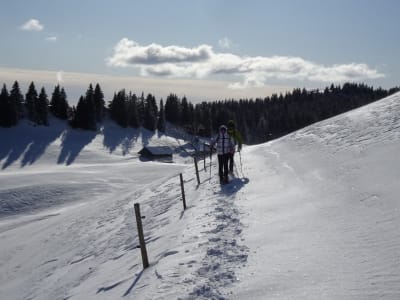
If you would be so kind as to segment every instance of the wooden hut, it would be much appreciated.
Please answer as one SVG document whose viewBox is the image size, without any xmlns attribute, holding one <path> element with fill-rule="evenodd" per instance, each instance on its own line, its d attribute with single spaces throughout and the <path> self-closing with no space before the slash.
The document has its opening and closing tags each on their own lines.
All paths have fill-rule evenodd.
<svg viewBox="0 0 400 300">
<path fill-rule="evenodd" d="M 144 146 L 138 153 L 140 154 L 140 158 L 146 160 L 169 161 L 168 162 L 172 161 L 173 154 L 173 150 L 170 147 L 166 146 Z"/>
</svg>

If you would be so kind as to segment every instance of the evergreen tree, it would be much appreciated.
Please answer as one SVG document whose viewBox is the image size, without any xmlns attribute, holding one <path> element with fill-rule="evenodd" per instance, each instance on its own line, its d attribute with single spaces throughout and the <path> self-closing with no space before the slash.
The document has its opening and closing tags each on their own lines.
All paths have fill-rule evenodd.
<svg viewBox="0 0 400 300">
<path fill-rule="evenodd" d="M 70 123 L 72 127 L 85 129 L 86 130 L 97 130 L 96 120 L 95 107 L 93 99 L 93 94 L 94 94 L 92 85 L 90 84 L 85 97 L 81 96 L 78 102 L 76 109 L 73 110 L 73 116 Z"/>
<path fill-rule="evenodd" d="M 191 122 L 190 110 L 188 101 L 187 100 L 186 96 L 184 96 L 181 101 L 181 119 L 182 125 L 189 125 Z"/>
<path fill-rule="evenodd" d="M 181 112 L 181 105 L 180 101 L 176 95 L 175 94 L 171 94 L 167 97 L 165 105 L 165 112 L 166 120 L 171 123 L 174 124 L 179 124 L 181 120 L 180 116 Z"/>
<path fill-rule="evenodd" d="M 98 122 L 102 121 L 105 113 L 105 106 L 104 95 L 101 89 L 99 84 L 97 83 L 94 90 L 94 94 L 93 96 L 95 108 L 96 119 Z"/>
<path fill-rule="evenodd" d="M 86 130 L 95 130 L 97 129 L 96 124 L 93 104 L 91 100 L 85 97 L 81 96 L 78 102 L 76 109 L 74 110 L 73 117 L 70 123 L 72 127 L 85 129 Z"/>
<path fill-rule="evenodd" d="M 8 127 L 10 126 L 10 122 L 8 113 L 9 107 L 9 95 L 5 84 L 4 83 L 0 94 L 0 126 L 3 127 Z"/>
<path fill-rule="evenodd" d="M 37 124 L 40 125 L 44 125 L 48 126 L 48 109 L 49 103 L 47 95 L 43 86 L 41 90 L 41 91 L 38 98 L 37 97 L 37 102 L 35 106 L 36 107 L 37 119 Z"/>
<path fill-rule="evenodd" d="M 202 112 L 202 115 L 200 123 L 204 126 L 204 135 L 208 137 L 210 137 L 212 134 L 212 121 L 210 109 L 206 102 L 203 102 L 200 107 Z"/>
<path fill-rule="evenodd" d="M 67 119 L 69 114 L 70 108 L 67 100 L 67 96 L 65 91 L 64 88 L 61 88 L 60 97 L 59 114 L 59 118 L 63 119 Z"/>
<path fill-rule="evenodd" d="M 73 107 L 73 116 L 70 122 L 71 126 L 74 128 L 84 128 L 85 126 L 85 120 L 86 110 L 87 110 L 85 101 L 83 96 L 80 96 L 76 107 Z"/>
<path fill-rule="evenodd" d="M 87 128 L 85 128 L 91 130 L 95 130 L 97 129 L 96 120 L 96 107 L 94 101 L 94 91 L 92 85 L 90 83 L 89 87 L 86 92 L 85 100 L 87 108 Z"/>
<path fill-rule="evenodd" d="M 150 93 L 146 98 L 145 104 L 144 113 L 143 127 L 149 130 L 154 131 L 156 127 L 157 117 L 157 108 L 155 99 Z"/>
<path fill-rule="evenodd" d="M 159 132 L 165 132 L 166 128 L 165 112 L 164 109 L 163 99 L 161 99 L 160 102 L 160 107 L 158 119 L 157 124 L 157 128 Z"/>
<path fill-rule="evenodd" d="M 158 109 L 156 99 L 154 95 L 149 94 L 147 98 L 148 104 L 149 105 L 149 109 L 150 109 L 153 115 L 157 117 L 158 113 Z"/>
<path fill-rule="evenodd" d="M 135 128 L 139 128 L 140 127 L 138 114 L 137 105 L 137 97 L 134 93 L 132 96 L 131 92 L 128 97 L 128 104 L 127 102 L 128 109 L 127 107 L 128 115 L 128 126 Z"/>
<path fill-rule="evenodd" d="M 36 106 L 38 95 L 35 87 L 34 82 L 30 82 L 32 83 L 30 84 L 27 92 L 25 98 L 25 103 L 28 115 L 28 119 L 33 122 L 37 123 L 37 113 Z"/>
<path fill-rule="evenodd" d="M 66 120 L 68 118 L 69 106 L 68 102 L 67 101 L 65 90 L 58 85 L 54 87 L 54 89 L 50 102 L 50 110 L 55 117 Z"/>
<path fill-rule="evenodd" d="M 142 126 L 144 122 L 145 108 L 145 101 L 144 94 L 142 91 L 141 97 L 138 99 L 137 104 L 137 108 L 139 120 L 139 124 Z"/>
<path fill-rule="evenodd" d="M 8 126 L 15 126 L 18 122 L 18 101 L 20 101 L 19 96 L 18 94 L 15 94 L 15 90 L 12 89 L 8 97 L 7 104 Z"/>
<path fill-rule="evenodd" d="M 19 85 L 17 81 L 15 81 L 10 92 L 10 101 L 16 105 L 17 111 L 17 120 L 22 118 L 24 115 L 24 98 L 21 92 Z"/>
<path fill-rule="evenodd" d="M 124 128 L 128 126 L 128 122 L 127 103 L 127 99 L 126 94 L 124 89 L 115 94 L 114 93 L 114 97 L 109 106 L 111 118 L 119 125 Z"/>
<path fill-rule="evenodd" d="M 50 105 L 49 109 L 50 111 L 54 116 L 59 118 L 59 107 L 61 96 L 60 86 L 58 85 L 56 85 L 52 94 L 50 101 Z"/>
</svg>

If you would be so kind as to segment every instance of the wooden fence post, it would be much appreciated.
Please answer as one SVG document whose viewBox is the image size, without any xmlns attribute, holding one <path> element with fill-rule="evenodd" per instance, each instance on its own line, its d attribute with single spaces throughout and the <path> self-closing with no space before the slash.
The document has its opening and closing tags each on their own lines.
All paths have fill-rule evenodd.
<svg viewBox="0 0 400 300">
<path fill-rule="evenodd" d="M 144 238 L 142 222 L 141 218 L 139 202 L 134 204 L 136 218 L 138 233 L 141 251 L 143 267 L 144 269 L 150 266 L 148 260 L 146 247 Z"/>
<path fill-rule="evenodd" d="M 194 158 L 194 161 L 196 174 L 198 185 L 200 185 L 200 179 L 199 175 L 198 166 L 196 155 Z"/>
<path fill-rule="evenodd" d="M 183 205 L 184 211 L 186 208 L 186 202 L 185 198 L 184 183 L 182 173 L 180 173 L 180 180 L 181 190 Z"/>
</svg>

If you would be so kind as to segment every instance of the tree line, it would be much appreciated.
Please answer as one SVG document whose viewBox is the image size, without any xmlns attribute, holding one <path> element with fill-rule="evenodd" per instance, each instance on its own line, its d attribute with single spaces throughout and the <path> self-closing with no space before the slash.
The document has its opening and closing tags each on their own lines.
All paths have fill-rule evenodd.
<svg viewBox="0 0 400 300">
<path fill-rule="evenodd" d="M 172 93 L 166 97 L 165 104 L 162 98 L 158 104 L 154 95 L 143 93 L 139 96 L 123 89 L 115 93 L 107 106 L 104 98 L 104 94 L 98 82 L 94 87 L 90 84 L 85 94 L 80 97 L 77 105 L 72 107 L 68 104 L 67 95 L 63 87 L 57 84 L 49 98 L 43 86 L 38 93 L 32 81 L 24 97 L 16 80 L 9 93 L 4 83 L 0 95 L 0 127 L 9 127 L 17 125 L 19 120 L 26 118 L 36 125 L 49 126 L 49 113 L 60 119 L 67 120 L 71 127 L 95 131 L 105 118 L 110 118 L 122 127 L 138 128 L 143 127 L 149 130 L 165 132 L 166 122 L 182 127 L 189 133 L 202 136 L 211 136 L 221 124 L 225 124 L 230 120 L 234 120 L 238 129 L 242 134 L 247 144 L 254 144 L 264 142 L 284 135 L 311 124 L 361 106 L 365 105 L 399 91 L 397 87 L 387 90 L 380 88 L 376 89 L 363 83 L 346 83 L 342 85 L 332 85 L 322 90 L 295 89 L 285 94 L 275 94 L 264 98 L 235 100 L 231 99 L 193 104 L 185 97 L 181 98 Z"/>
</svg>

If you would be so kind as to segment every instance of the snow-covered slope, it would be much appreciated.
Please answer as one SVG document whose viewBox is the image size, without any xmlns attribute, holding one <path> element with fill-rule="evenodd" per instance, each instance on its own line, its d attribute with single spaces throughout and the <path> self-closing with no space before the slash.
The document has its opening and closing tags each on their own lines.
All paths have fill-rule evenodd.
<svg viewBox="0 0 400 300">
<path fill-rule="evenodd" d="M 201 184 L 197 185 L 191 159 L 181 159 L 175 164 L 140 162 L 134 153 L 150 138 L 138 132 L 125 131 L 110 125 L 97 134 L 71 131 L 58 126 L 37 130 L 26 125 L 13 129 L 0 129 L 0 163 L 3 169 L 0 173 L 0 299 L 379 299 L 400 299 L 400 204 L 398 196 L 400 190 L 400 93 L 373 104 L 311 126 L 273 142 L 244 148 L 240 156 L 236 155 L 236 178 L 222 189 L 217 182 L 215 156 L 211 162 L 199 163 Z M 150 267 L 142 271 L 134 211 L 134 202 L 141 204 Z M 184 176 L 188 209 L 183 211 L 180 197 L 179 172 Z M 155 136 L 151 137 L 152 143 L 172 143 L 176 139 Z"/>
<path fill-rule="evenodd" d="M 400 95 L 396 94 L 379 102 L 311 126 L 271 143 L 246 149 L 246 165 L 251 176 L 249 184 L 243 189 L 247 199 L 239 202 L 247 216 L 243 218 L 245 242 L 253 251 L 249 256 L 247 269 L 239 275 L 242 279 L 237 287 L 236 299 L 400 299 L 400 195 L 400 160 L 398 156 L 400 148 Z"/>
</svg>

